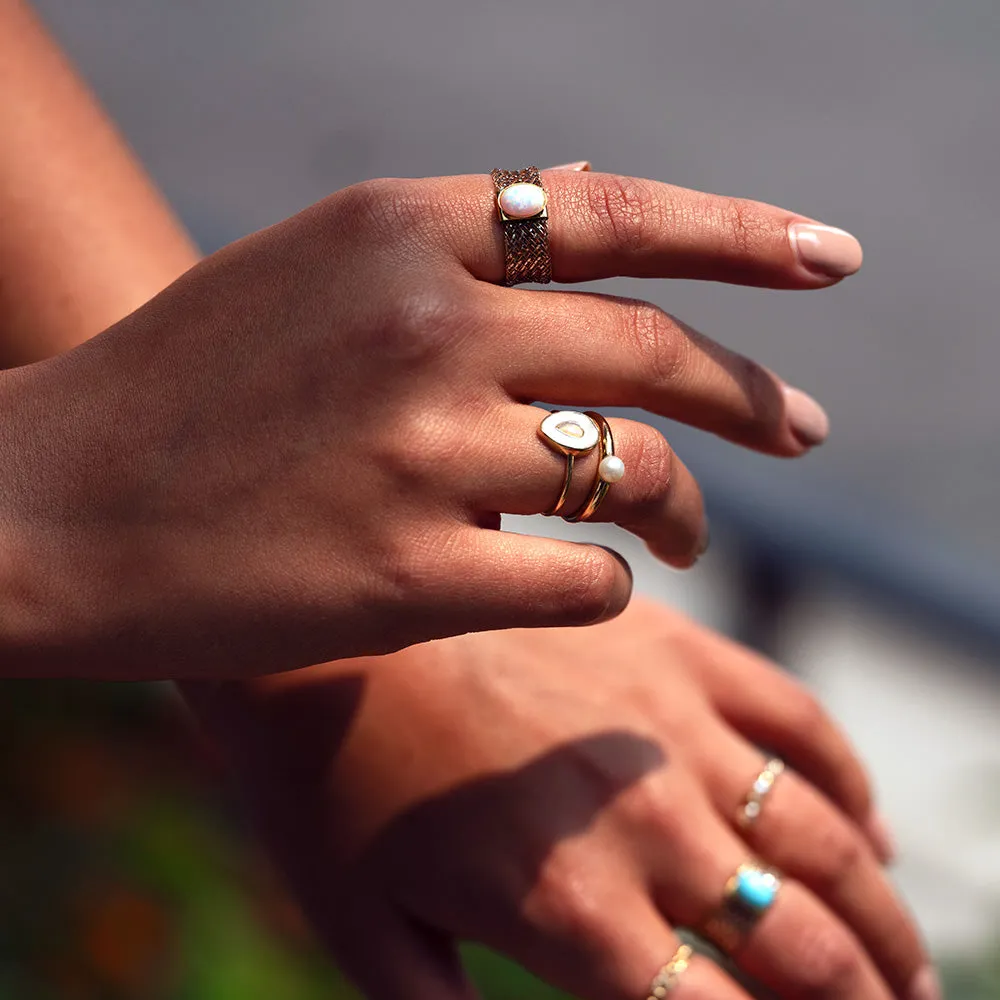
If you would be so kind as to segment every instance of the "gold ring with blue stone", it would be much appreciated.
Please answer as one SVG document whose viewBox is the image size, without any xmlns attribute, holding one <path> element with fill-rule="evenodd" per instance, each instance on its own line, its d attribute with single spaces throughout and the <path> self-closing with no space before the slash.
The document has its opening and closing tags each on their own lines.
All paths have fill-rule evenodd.
<svg viewBox="0 0 1000 1000">
<path fill-rule="evenodd" d="M 730 954 L 737 950 L 756 925 L 775 903 L 781 888 L 781 877 L 776 871 L 755 862 L 749 862 L 740 866 L 735 874 L 726 883 L 722 904 L 714 914 L 706 921 L 703 929 L 706 937 L 724 951 Z"/>
</svg>

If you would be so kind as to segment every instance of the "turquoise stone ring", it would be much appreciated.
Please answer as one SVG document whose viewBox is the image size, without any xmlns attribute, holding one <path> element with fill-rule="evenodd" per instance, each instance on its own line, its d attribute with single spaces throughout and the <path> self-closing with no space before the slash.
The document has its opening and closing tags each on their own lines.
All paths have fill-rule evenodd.
<svg viewBox="0 0 1000 1000">
<path fill-rule="evenodd" d="M 781 884 L 779 878 L 773 872 L 750 865 L 745 865 L 737 872 L 731 895 L 742 905 L 758 914 L 763 914 L 774 902 Z"/>
<path fill-rule="evenodd" d="M 781 889 L 781 878 L 776 872 L 759 864 L 751 862 L 742 865 L 726 884 L 722 904 L 705 923 L 703 930 L 705 936 L 722 950 L 731 954 L 739 948 L 758 922 L 775 903 Z"/>
</svg>

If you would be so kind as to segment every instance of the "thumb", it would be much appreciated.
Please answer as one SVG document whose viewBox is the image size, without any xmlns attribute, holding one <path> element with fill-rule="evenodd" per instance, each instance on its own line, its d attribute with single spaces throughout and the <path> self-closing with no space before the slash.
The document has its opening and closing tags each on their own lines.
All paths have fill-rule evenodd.
<svg viewBox="0 0 1000 1000">
<path fill-rule="evenodd" d="M 600 546 L 469 527 L 453 548 L 445 594 L 437 594 L 435 614 L 442 615 L 437 635 L 514 628 L 592 625 L 613 618 L 626 608 L 632 594 L 632 573 L 621 555 Z"/>
</svg>

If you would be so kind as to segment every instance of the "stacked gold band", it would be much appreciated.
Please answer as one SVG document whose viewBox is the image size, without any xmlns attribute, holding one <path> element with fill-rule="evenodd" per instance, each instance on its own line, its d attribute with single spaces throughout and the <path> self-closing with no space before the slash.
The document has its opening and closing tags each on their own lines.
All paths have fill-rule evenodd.
<svg viewBox="0 0 1000 1000">
<path fill-rule="evenodd" d="M 620 459 L 615 458 L 614 441 L 610 425 L 603 415 L 595 411 L 587 411 L 586 415 L 596 423 L 601 433 L 601 459 L 591 492 L 584 504 L 573 514 L 564 516 L 565 521 L 574 523 L 586 520 L 595 513 L 603 501 L 610 487 L 611 483 L 620 479 L 621 475 L 614 478 L 604 478 L 608 467 L 608 459 L 616 460 L 621 465 Z"/>
<path fill-rule="evenodd" d="M 659 971 L 653 980 L 647 1000 L 663 1000 L 676 986 L 680 977 L 688 967 L 694 953 L 692 948 L 687 945 L 681 945 L 670 960 Z"/>
</svg>

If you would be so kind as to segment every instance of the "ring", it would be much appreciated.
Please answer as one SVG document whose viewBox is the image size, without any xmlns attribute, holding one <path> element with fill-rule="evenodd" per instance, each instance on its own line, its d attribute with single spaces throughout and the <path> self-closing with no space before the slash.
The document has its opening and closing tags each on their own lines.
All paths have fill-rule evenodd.
<svg viewBox="0 0 1000 1000">
<path fill-rule="evenodd" d="M 771 791 L 775 783 L 786 767 L 780 758 L 773 758 L 767 762 L 763 770 L 759 773 L 745 799 L 737 815 L 737 824 L 741 829 L 746 829 L 753 825 L 760 816 L 764 800 Z"/>
<path fill-rule="evenodd" d="M 590 417 L 600 428 L 601 436 L 601 459 L 591 492 L 584 504 L 572 515 L 563 515 L 566 521 L 574 523 L 586 520 L 594 514 L 604 499 L 612 483 L 620 481 L 625 473 L 625 466 L 621 459 L 615 455 L 613 437 L 610 425 L 603 416 L 595 411 L 587 411 L 586 416 Z"/>
<path fill-rule="evenodd" d="M 505 285 L 511 286 L 521 283 L 549 283 L 551 279 L 551 262 L 547 224 L 547 194 L 542 186 L 538 168 L 532 166 L 520 171 L 493 170 L 491 174 L 496 190 L 498 210 L 504 236 L 505 254 Z"/>
<path fill-rule="evenodd" d="M 742 864 L 726 884 L 722 906 L 704 923 L 704 935 L 726 953 L 733 953 L 775 902 L 781 887 L 781 879 L 777 872 L 754 862 Z"/>
<path fill-rule="evenodd" d="M 688 967 L 694 953 L 692 948 L 687 945 L 681 945 L 670 960 L 661 968 L 653 980 L 647 1000 L 662 1000 L 677 984 L 679 978 Z"/>
<path fill-rule="evenodd" d="M 586 455 L 597 446 L 600 435 L 598 426 L 590 415 L 573 411 L 556 411 L 547 415 L 539 424 L 538 432 L 543 441 L 566 459 L 565 474 L 561 491 L 554 505 L 545 514 L 549 516 L 558 514 L 565 502 L 569 491 L 576 457 Z"/>
</svg>

